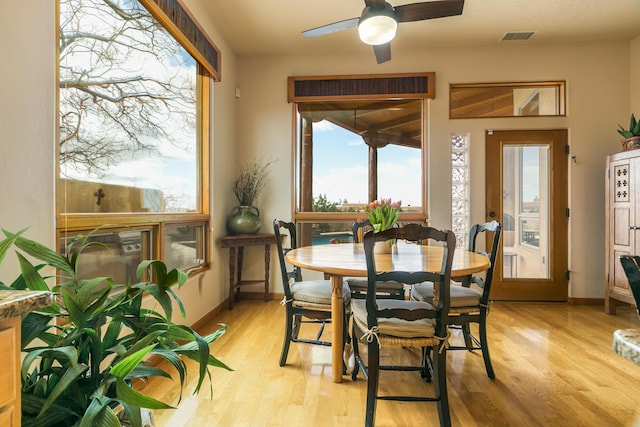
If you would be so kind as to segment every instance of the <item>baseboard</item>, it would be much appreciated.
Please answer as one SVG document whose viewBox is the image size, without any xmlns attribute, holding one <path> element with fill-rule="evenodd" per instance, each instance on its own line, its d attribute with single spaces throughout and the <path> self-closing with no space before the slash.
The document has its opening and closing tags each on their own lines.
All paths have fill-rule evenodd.
<svg viewBox="0 0 640 427">
<path fill-rule="evenodd" d="M 571 305 L 587 305 L 600 306 L 604 306 L 604 298 L 568 298 L 568 304 Z"/>
<path fill-rule="evenodd" d="M 264 300 L 264 292 L 258 292 L 260 291 L 252 292 L 248 292 L 242 291 L 240 294 L 240 301 L 249 299 L 252 300 Z M 285 294 L 282 293 L 269 293 L 269 300 L 282 300 Z M 223 308 L 228 306 L 228 300 L 224 301 Z M 236 303 L 234 300 L 234 306 Z"/>
<path fill-rule="evenodd" d="M 204 316 L 191 325 L 192 329 L 200 333 L 201 328 L 206 324 L 224 309 L 228 308 L 228 300 L 224 300 L 224 301 L 212 310 L 204 315 Z"/>
</svg>

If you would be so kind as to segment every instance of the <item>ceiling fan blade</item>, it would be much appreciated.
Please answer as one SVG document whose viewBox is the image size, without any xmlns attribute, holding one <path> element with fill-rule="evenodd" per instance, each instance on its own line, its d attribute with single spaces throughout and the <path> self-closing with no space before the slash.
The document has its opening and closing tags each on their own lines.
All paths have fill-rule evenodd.
<svg viewBox="0 0 640 427">
<path fill-rule="evenodd" d="M 353 18 L 329 24 L 323 26 L 301 32 L 303 36 L 308 38 L 327 34 L 344 30 L 357 27 L 360 17 L 355 17 L 357 18 Z"/>
<path fill-rule="evenodd" d="M 391 55 L 390 42 L 380 45 L 374 45 L 373 47 L 377 62 L 379 64 L 386 62 L 391 60 Z"/>
<path fill-rule="evenodd" d="M 461 15 L 463 10 L 464 0 L 443 0 L 439 1 L 434 1 L 410 4 L 398 6 L 394 8 L 398 22 L 408 22 L 425 20 L 452 16 Z"/>
</svg>

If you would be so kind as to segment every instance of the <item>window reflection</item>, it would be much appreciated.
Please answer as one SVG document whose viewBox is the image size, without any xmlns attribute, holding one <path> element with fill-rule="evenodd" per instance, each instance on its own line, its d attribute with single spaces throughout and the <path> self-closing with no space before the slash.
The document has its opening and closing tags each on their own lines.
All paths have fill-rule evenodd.
<svg viewBox="0 0 640 427">
<path fill-rule="evenodd" d="M 205 264 L 205 250 L 204 246 L 205 238 L 204 234 L 205 230 L 204 224 L 195 224 L 193 225 L 165 226 L 164 238 L 164 259 L 168 269 L 175 269 L 187 270 L 197 268 Z"/>
<path fill-rule="evenodd" d="M 495 84 L 451 84 L 450 89 L 450 119 L 494 117 L 537 116 L 565 116 L 565 81 L 556 82 Z"/>
<path fill-rule="evenodd" d="M 87 279 L 95 277 L 112 277 L 116 283 L 137 283 L 136 270 L 140 262 L 146 259 L 150 259 L 152 230 L 136 230 L 116 231 L 89 235 L 86 242 L 98 242 L 105 246 L 87 247 L 78 258 L 77 271 L 80 279 Z M 60 247 L 65 249 L 71 236 L 61 238 Z"/>
</svg>

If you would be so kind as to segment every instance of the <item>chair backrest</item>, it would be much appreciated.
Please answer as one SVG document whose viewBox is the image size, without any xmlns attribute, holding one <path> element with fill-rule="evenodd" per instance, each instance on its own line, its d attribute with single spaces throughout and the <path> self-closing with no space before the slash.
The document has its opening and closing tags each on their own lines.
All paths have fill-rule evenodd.
<svg viewBox="0 0 640 427">
<path fill-rule="evenodd" d="M 302 281 L 301 269 L 296 266 L 292 266 L 289 270 L 284 256 L 293 249 L 297 248 L 296 237 L 296 228 L 294 223 L 281 220 L 275 218 L 273 225 L 278 254 L 284 293 L 287 300 L 291 300 L 292 297 L 289 284 L 291 279 L 295 281 Z M 286 235 L 281 233 L 282 229 L 287 230 L 289 237 L 289 246 L 287 247 L 283 246 L 283 237 Z"/>
<path fill-rule="evenodd" d="M 360 243 L 361 237 L 365 234 L 363 233 L 371 229 L 372 229 L 371 222 L 367 219 L 361 221 L 357 221 L 352 224 L 352 233 L 353 243 Z"/>
<path fill-rule="evenodd" d="M 449 230 L 443 231 L 418 224 L 408 224 L 401 227 L 393 228 L 377 233 L 370 231 L 366 233 L 363 240 L 367 270 L 368 287 L 366 299 L 366 304 L 368 315 L 368 324 L 369 330 L 377 325 L 378 314 L 385 317 L 394 317 L 409 320 L 414 320 L 428 317 L 436 319 L 436 335 L 444 336 L 448 322 L 448 313 L 450 305 L 450 287 L 452 263 L 456 244 L 455 234 Z M 399 271 L 392 271 L 377 273 L 374 254 L 374 246 L 376 242 L 383 242 L 391 239 L 404 240 L 411 242 L 418 242 L 423 241 L 438 242 L 443 248 L 443 255 L 440 270 L 436 272 L 419 271 L 415 272 Z M 434 283 L 434 304 L 435 310 L 402 309 L 388 310 L 378 313 L 378 306 L 376 300 L 376 284 L 380 281 L 395 281 L 410 285 L 427 281 Z M 401 252 L 395 256 L 403 256 Z"/>
<path fill-rule="evenodd" d="M 481 304 L 485 304 L 489 301 L 490 288 L 492 281 L 501 235 L 502 227 L 498 221 L 494 220 L 489 222 L 479 224 L 475 224 L 471 227 L 469 235 L 469 251 L 481 254 L 489 258 L 491 264 L 484 277 L 478 276 L 471 276 L 465 279 L 469 283 L 476 283 L 479 287 L 483 289 L 483 294 L 481 298 Z M 480 237 L 486 237 L 487 233 L 492 233 L 492 237 L 489 252 L 477 250 L 477 244 Z"/>
<path fill-rule="evenodd" d="M 634 255 L 621 255 L 620 260 L 626 276 L 636 304 L 636 309 L 638 312 L 639 317 L 640 315 L 640 256 Z"/>
</svg>

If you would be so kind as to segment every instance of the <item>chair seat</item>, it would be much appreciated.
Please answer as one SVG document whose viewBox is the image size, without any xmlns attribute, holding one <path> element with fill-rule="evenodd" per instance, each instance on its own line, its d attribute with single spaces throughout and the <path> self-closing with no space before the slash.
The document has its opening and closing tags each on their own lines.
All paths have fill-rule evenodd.
<svg viewBox="0 0 640 427">
<path fill-rule="evenodd" d="M 314 304 L 331 306 L 331 297 L 332 291 L 331 282 L 328 280 L 306 280 L 299 282 L 293 282 L 290 287 L 294 302 L 296 301 Z M 350 303 L 351 297 L 350 298 L 351 291 L 348 285 L 344 284 L 343 289 L 342 296 L 346 305 Z"/>
<path fill-rule="evenodd" d="M 483 293 L 478 290 L 457 285 L 452 285 L 450 288 L 450 304 L 451 308 L 471 307 L 477 307 L 480 303 L 480 299 Z M 430 303 L 433 301 L 433 284 L 429 282 L 415 284 L 411 290 L 411 299 L 419 301 L 424 301 Z"/>
<path fill-rule="evenodd" d="M 405 338 L 410 338 L 433 337 L 435 332 L 434 328 L 435 322 L 433 319 L 422 319 L 414 321 L 410 321 L 394 318 L 378 318 L 378 334 L 382 335 Z M 409 301 L 390 299 L 379 299 L 377 302 L 379 310 L 396 308 L 413 309 L 434 309 L 429 303 L 418 301 Z M 353 300 L 351 304 L 353 319 L 361 330 L 365 331 L 368 329 L 367 324 L 367 319 L 366 300 Z"/>
<path fill-rule="evenodd" d="M 402 283 L 394 281 L 380 281 L 376 283 L 376 290 L 384 292 L 404 290 L 404 286 Z M 344 283 L 348 284 L 352 290 L 360 289 L 367 290 L 367 278 L 361 277 L 344 277 Z"/>
</svg>

